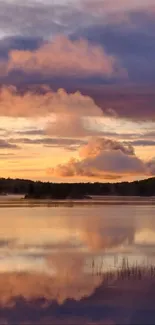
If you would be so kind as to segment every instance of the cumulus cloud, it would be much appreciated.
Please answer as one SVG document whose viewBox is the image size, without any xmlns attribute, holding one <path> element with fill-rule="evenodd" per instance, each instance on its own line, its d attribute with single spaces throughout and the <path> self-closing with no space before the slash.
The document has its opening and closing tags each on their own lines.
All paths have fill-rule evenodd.
<svg viewBox="0 0 155 325">
<path fill-rule="evenodd" d="M 129 144 L 124 144 L 117 141 L 107 139 L 99 138 L 91 139 L 88 144 L 79 149 L 79 159 L 72 159 L 67 163 L 61 164 L 54 168 L 50 170 L 50 174 L 65 177 L 71 177 L 78 176 L 91 177 L 95 177 L 104 178 L 108 174 L 116 175 L 119 174 L 127 175 L 132 174 L 146 174 L 146 168 L 145 163 L 136 156 L 134 152 L 134 148 Z"/>
<path fill-rule="evenodd" d="M 8 36 L 10 30 L 17 38 L 21 37 L 20 42 L 16 41 L 10 42 L 10 51 L 4 40 L 0 45 L 0 52 L 5 59 L 9 56 L 9 61 L 5 66 L 4 61 L 0 64 L 1 68 L 1 75 L 9 74 L 9 76 L 0 79 L 4 82 L 20 83 L 20 80 L 24 81 L 39 82 L 44 79 L 56 83 L 55 76 L 59 77 L 59 86 L 63 87 L 66 82 L 70 82 L 67 77 L 69 76 L 76 81 L 78 77 L 87 77 L 87 81 L 92 82 L 92 77 L 100 76 L 97 81 L 95 77 L 95 82 L 101 82 L 101 77 L 105 78 L 102 82 L 112 77 L 118 77 L 125 71 L 120 68 L 120 63 L 128 72 L 129 78 L 135 81 L 145 79 L 152 81 L 154 77 L 154 1 L 138 1 L 117 0 L 115 1 L 93 0 L 80 1 L 63 2 L 63 4 L 50 3 L 32 2 L 22 3 L 14 1 L 0 1 L 0 27 Z M 89 44 L 85 41 L 78 40 L 81 38 L 89 40 Z M 62 33 L 64 36 L 58 37 L 56 36 Z M 64 82 L 61 76 L 65 77 Z M 12 19 L 15 15 L 16 19 Z"/>
<path fill-rule="evenodd" d="M 129 155 L 134 155 L 134 148 L 129 144 L 131 143 L 127 143 L 126 146 L 122 143 L 117 141 L 106 138 L 92 138 L 92 139 L 89 143 L 82 147 L 79 151 L 80 156 L 83 158 L 95 157 L 103 151 L 112 150 L 119 150 L 123 153 Z"/>
<path fill-rule="evenodd" d="M 12 86 L 3 86 L 0 92 L 0 116 L 23 117 L 46 116 L 52 113 L 54 114 L 58 114 L 90 116 L 101 116 L 103 115 L 102 111 L 95 103 L 91 97 L 82 95 L 79 91 L 72 93 L 68 94 L 64 89 L 59 89 L 56 93 L 47 87 L 45 94 L 40 93 L 36 93 L 32 91 L 28 91 L 23 94 L 19 93 L 16 87 Z"/>
<path fill-rule="evenodd" d="M 90 44 L 87 40 L 80 39 L 73 41 L 62 35 L 60 35 L 50 42 L 51 41 L 43 43 L 37 50 L 11 50 L 8 55 L 8 61 L 3 65 L 2 76 L 3 76 L 16 71 L 25 73 L 27 75 L 36 75 L 44 77 L 71 77 L 75 78 L 80 77 L 80 78 L 93 77 L 111 78 L 118 77 L 127 76 L 126 72 L 120 65 L 119 61 L 115 56 L 107 54 L 102 46 Z"/>
<path fill-rule="evenodd" d="M 32 89 L 27 91 L 24 94 L 19 92 L 16 87 L 11 86 L 9 87 L 2 87 L 0 94 L 0 115 L 10 117 L 22 117 L 26 118 L 43 117 L 49 117 L 48 122 L 46 122 L 46 130 L 41 130 L 42 133 L 47 134 L 51 136 L 66 137 L 77 137 L 88 136 L 94 134 L 99 133 L 99 131 L 90 129 L 88 121 L 85 121 L 90 117 L 103 117 L 103 113 L 101 109 L 97 106 L 92 98 L 88 96 L 82 94 L 78 91 L 71 93 L 67 93 L 64 89 L 60 89 L 56 92 L 52 91 L 49 87 L 44 88 L 44 93 L 34 92 Z M 31 133 L 30 131 L 29 135 L 34 135 Z"/>
</svg>

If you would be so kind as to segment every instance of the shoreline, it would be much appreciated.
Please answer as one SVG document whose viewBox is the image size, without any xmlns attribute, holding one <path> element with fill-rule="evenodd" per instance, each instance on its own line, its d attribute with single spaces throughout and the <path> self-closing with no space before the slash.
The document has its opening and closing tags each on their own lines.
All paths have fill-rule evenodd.
<svg viewBox="0 0 155 325">
<path fill-rule="evenodd" d="M 0 208 L 26 207 L 64 207 L 85 206 L 126 206 L 124 205 L 131 206 L 155 206 L 155 197 L 154 199 L 150 199 L 146 198 L 148 199 L 139 199 L 125 200 L 127 199 L 121 200 L 118 199 L 112 200 L 63 200 L 42 199 L 16 199 L 0 200 Z"/>
</svg>

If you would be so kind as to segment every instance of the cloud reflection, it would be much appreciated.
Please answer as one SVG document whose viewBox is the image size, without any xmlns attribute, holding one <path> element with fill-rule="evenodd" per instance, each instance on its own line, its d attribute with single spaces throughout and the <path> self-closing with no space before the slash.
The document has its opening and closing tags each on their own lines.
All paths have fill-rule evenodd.
<svg viewBox="0 0 155 325">
<path fill-rule="evenodd" d="M 153 217 L 153 208 L 149 206 L 142 207 L 128 206 L 128 212 L 125 206 L 114 206 L 83 207 L 71 208 L 64 207 L 62 208 L 42 208 L 38 207 L 32 208 L 19 208 L 11 210 L 5 208 L 2 212 L 7 213 L 6 217 L 1 219 L 0 238 L 0 251 L 9 251 L 18 253 L 26 251 L 34 253 L 38 251 L 43 253 L 56 252 L 83 252 L 87 253 L 102 252 L 107 252 L 116 248 L 119 252 L 119 248 L 123 246 L 126 247 L 136 244 L 138 236 L 142 237 L 141 242 L 146 242 L 146 231 L 148 234 L 147 238 L 154 238 L 153 230 L 155 227 L 155 223 Z M 150 237 L 149 232 L 153 235 Z"/>
<path fill-rule="evenodd" d="M 38 207 L 31 208 L 1 209 L 6 218 L 1 218 L 0 239 L 0 320 L 3 315 L 8 324 L 15 314 L 19 324 L 29 323 L 33 325 L 34 321 L 41 324 L 48 323 L 56 325 L 62 320 L 62 324 L 100 324 L 123 324 L 124 319 L 122 315 L 123 310 L 128 311 L 128 324 L 132 324 L 133 310 L 129 312 L 129 287 L 120 289 L 119 285 L 115 292 L 111 289 L 105 287 L 104 272 L 114 261 L 114 257 L 119 257 L 118 265 L 121 265 L 123 256 L 129 257 L 129 263 L 134 264 L 136 259 L 141 263 L 146 256 L 155 249 L 154 232 L 155 234 L 154 210 L 152 206 L 120 206 L 89 206 L 69 208 L 65 207 L 54 208 Z M 147 285 L 142 288 L 142 281 L 136 292 L 144 293 Z M 135 299 L 135 306 L 139 298 L 132 291 L 131 300 Z M 149 262 L 154 263 L 154 257 L 150 255 Z M 137 284 L 128 284 L 134 288 Z M 149 294 L 152 298 L 154 293 Z M 148 306 L 152 306 L 150 301 Z"/>
</svg>

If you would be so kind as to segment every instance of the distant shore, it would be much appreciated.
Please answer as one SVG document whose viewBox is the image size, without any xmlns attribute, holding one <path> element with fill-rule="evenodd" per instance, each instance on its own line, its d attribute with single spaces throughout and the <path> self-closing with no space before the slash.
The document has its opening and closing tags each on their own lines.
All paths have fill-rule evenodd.
<svg viewBox="0 0 155 325">
<path fill-rule="evenodd" d="M 2 195 L 0 198 L 0 207 L 8 208 L 23 207 L 57 207 L 61 206 L 65 207 L 84 206 L 103 206 L 114 205 L 112 206 L 124 205 L 133 206 L 131 205 L 137 206 L 135 205 L 145 206 L 150 205 L 155 206 L 155 197 L 122 197 L 116 196 L 112 197 L 107 197 L 103 196 L 102 199 L 95 199 L 94 197 L 90 199 L 67 199 L 63 200 L 53 199 L 49 199 L 45 198 L 41 199 L 28 198 L 24 198 L 24 196 L 16 196 L 9 195 L 4 197 Z"/>
</svg>

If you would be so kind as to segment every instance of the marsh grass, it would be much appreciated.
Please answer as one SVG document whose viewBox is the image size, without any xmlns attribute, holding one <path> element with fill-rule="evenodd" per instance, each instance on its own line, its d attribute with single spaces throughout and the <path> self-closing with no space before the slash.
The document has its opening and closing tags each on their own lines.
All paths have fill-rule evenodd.
<svg viewBox="0 0 155 325">
<path fill-rule="evenodd" d="M 155 266 L 151 264 L 143 265 L 138 265 L 137 261 L 135 264 L 131 265 L 130 266 L 128 258 L 123 258 L 120 266 L 116 266 L 115 262 L 114 261 L 114 266 L 110 268 L 106 271 L 104 271 L 103 264 L 104 266 L 104 261 L 102 260 L 100 264 L 101 265 L 95 265 L 95 261 L 93 259 L 92 266 L 92 271 L 91 269 L 92 276 L 96 276 L 101 277 L 102 280 L 103 278 L 104 283 L 108 284 L 113 283 L 118 280 L 126 280 L 130 281 L 136 280 L 140 281 L 148 279 L 155 279 Z"/>
</svg>

